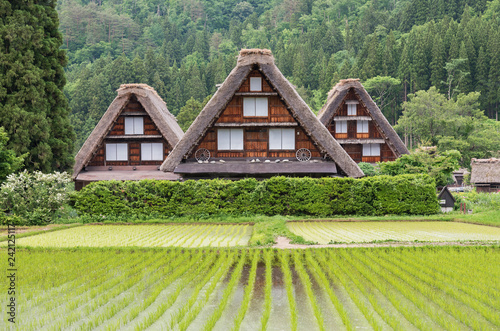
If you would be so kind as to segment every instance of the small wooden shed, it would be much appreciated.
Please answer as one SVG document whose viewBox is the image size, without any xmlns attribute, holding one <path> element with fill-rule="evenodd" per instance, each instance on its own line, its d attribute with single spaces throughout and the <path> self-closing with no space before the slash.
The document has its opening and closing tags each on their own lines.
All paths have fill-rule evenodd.
<svg viewBox="0 0 500 331">
<path fill-rule="evenodd" d="M 441 211 L 444 213 L 453 211 L 456 200 L 453 196 L 449 190 L 447 186 L 444 186 L 438 195 L 438 200 L 441 207 Z"/>
</svg>

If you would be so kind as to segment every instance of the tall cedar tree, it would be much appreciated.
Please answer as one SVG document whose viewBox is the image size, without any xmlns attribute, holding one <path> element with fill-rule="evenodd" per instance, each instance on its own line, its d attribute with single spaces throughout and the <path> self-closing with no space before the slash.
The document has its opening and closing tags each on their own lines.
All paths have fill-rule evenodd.
<svg viewBox="0 0 500 331">
<path fill-rule="evenodd" d="M 29 153 L 24 162 L 25 169 L 48 172 L 54 170 L 69 170 L 73 163 L 73 143 L 75 135 L 68 116 L 69 110 L 67 101 L 62 91 L 65 84 L 64 67 L 66 63 L 65 51 L 61 50 L 62 37 L 58 30 L 58 16 L 55 8 L 57 0 L 35 0 L 13 1 L 0 0 L 0 64 L 0 125 L 5 128 L 10 139 L 7 147 L 19 155 Z"/>
</svg>

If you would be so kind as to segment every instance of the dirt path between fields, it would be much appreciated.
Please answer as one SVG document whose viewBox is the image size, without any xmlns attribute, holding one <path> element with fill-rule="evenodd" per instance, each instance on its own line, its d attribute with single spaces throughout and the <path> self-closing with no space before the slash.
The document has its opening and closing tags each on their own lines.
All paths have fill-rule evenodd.
<svg viewBox="0 0 500 331">
<path fill-rule="evenodd" d="M 279 237 L 276 239 L 277 243 L 271 247 L 273 248 L 286 249 L 295 249 L 318 248 L 336 247 L 337 248 L 362 247 L 402 247 L 425 246 L 476 246 L 474 245 L 482 246 L 499 245 L 500 243 L 499 241 L 466 241 L 444 242 L 396 242 L 374 243 L 357 243 L 335 244 L 314 245 L 292 244 L 290 243 L 291 239 L 284 237 Z"/>
</svg>

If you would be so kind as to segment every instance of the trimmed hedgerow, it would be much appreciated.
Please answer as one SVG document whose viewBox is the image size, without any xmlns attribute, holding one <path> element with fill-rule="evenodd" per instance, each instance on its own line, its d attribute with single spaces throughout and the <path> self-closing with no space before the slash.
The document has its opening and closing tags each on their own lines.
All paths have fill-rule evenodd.
<svg viewBox="0 0 500 331">
<path fill-rule="evenodd" d="M 94 182 L 72 195 L 72 204 L 81 214 L 94 215 L 162 215 L 166 217 L 177 216 L 242 215 L 303 215 L 318 216 L 347 215 L 380 215 L 391 214 L 404 215 L 414 214 L 425 215 L 438 213 L 439 207 L 435 191 L 435 181 L 427 175 L 401 175 L 399 176 L 376 176 L 359 179 L 345 178 L 302 178 L 274 177 L 261 181 L 252 178 L 234 181 L 220 179 L 177 182 L 152 180 L 132 181 L 106 181 Z"/>
</svg>

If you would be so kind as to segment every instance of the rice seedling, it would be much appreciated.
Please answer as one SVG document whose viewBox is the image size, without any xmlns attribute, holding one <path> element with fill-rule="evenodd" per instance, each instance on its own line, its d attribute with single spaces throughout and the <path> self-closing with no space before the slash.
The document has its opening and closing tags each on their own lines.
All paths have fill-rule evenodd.
<svg viewBox="0 0 500 331">
<path fill-rule="evenodd" d="M 259 253 L 256 249 L 253 253 L 251 260 L 251 267 L 249 272 L 249 276 L 247 284 L 245 288 L 242 303 L 234 319 L 234 324 L 232 330 L 235 331 L 239 329 L 247 311 L 253 296 L 255 283 L 257 272 L 257 268 L 259 260 Z"/>
<path fill-rule="evenodd" d="M 221 301 L 219 301 L 217 309 L 215 311 L 205 324 L 203 330 L 208 331 L 212 330 L 224 311 L 228 302 L 230 299 L 241 277 L 242 271 L 246 261 L 247 250 L 244 250 L 239 258 L 240 260 L 235 268 L 232 273 L 231 278 L 224 291 Z"/>
<path fill-rule="evenodd" d="M 297 330 L 298 323 L 297 318 L 298 318 L 298 314 L 294 295 L 293 290 L 292 275 L 290 270 L 289 261 L 289 254 L 282 249 L 278 254 L 281 265 L 281 269 L 283 273 L 284 277 L 284 281 L 287 294 L 291 318 L 291 330 L 293 331 Z"/>
<path fill-rule="evenodd" d="M 332 303 L 336 309 L 340 316 L 345 327 L 349 330 L 353 330 L 354 328 L 351 323 L 349 319 L 348 315 L 346 311 L 334 293 L 332 288 L 326 276 L 319 265 L 314 259 L 310 250 L 305 252 L 305 258 L 308 265 L 309 269 L 315 278 L 317 282 L 328 295 Z"/>
<path fill-rule="evenodd" d="M 309 301 L 313 309 L 314 314 L 316 318 L 316 321 L 318 325 L 320 330 L 325 330 L 325 328 L 321 311 L 317 303 L 314 292 L 313 293 L 311 282 L 308 274 L 303 265 L 301 253 L 296 250 L 292 254 L 293 256 L 294 266 L 298 274 L 302 284 L 305 288 Z"/>
<path fill-rule="evenodd" d="M 261 326 L 260 330 L 266 330 L 267 324 L 270 316 L 271 310 L 272 298 L 271 294 L 272 290 L 272 261 L 274 257 L 274 251 L 270 250 L 264 250 L 265 274 L 265 285 L 264 292 L 265 294 L 264 309 L 261 320 Z"/>
</svg>

